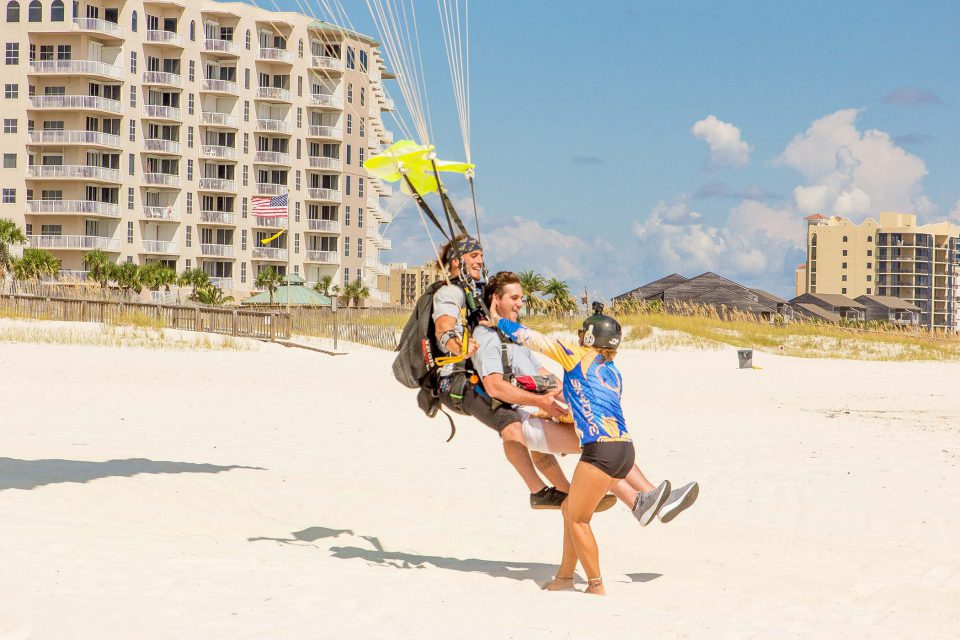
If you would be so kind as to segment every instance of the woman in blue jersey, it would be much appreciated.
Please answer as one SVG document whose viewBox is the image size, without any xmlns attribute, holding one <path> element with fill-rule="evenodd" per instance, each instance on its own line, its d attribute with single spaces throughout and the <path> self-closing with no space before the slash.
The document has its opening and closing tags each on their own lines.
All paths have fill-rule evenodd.
<svg viewBox="0 0 960 640">
<path fill-rule="evenodd" d="M 563 502 L 564 534 L 562 562 L 552 583 L 547 586 L 548 590 L 572 589 L 577 561 L 581 563 L 588 579 L 587 593 L 605 594 L 600 572 L 598 547 L 590 525 L 591 518 L 597 504 L 618 480 L 626 478 L 634 465 L 635 452 L 632 441 L 626 429 L 621 406 L 622 378 L 613 361 L 622 336 L 621 327 L 615 319 L 598 313 L 584 321 L 578 345 L 573 346 L 556 339 L 551 339 L 516 322 L 503 318 L 491 319 L 508 338 L 543 354 L 558 362 L 564 369 L 564 395 L 572 410 L 576 432 L 580 439 L 582 454 L 574 473 L 568 498 Z M 662 503 L 669 491 L 667 487 L 657 498 Z"/>
</svg>

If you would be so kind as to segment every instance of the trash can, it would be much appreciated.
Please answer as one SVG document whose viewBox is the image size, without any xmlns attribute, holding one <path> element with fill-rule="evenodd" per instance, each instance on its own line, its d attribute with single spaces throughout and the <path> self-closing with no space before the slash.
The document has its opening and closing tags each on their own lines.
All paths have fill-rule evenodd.
<svg viewBox="0 0 960 640">
<path fill-rule="evenodd" d="M 752 369 L 753 365 L 752 361 L 753 353 L 752 349 L 739 349 L 738 352 L 739 369 Z"/>
</svg>

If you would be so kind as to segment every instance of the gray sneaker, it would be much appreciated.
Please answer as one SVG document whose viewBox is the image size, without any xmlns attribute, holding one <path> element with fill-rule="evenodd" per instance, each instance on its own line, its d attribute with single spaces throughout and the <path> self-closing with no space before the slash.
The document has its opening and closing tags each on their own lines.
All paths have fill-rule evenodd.
<svg viewBox="0 0 960 640">
<path fill-rule="evenodd" d="M 699 486 L 697 482 L 691 482 L 671 492 L 658 513 L 659 520 L 663 523 L 667 523 L 693 504 L 697 499 L 699 491 Z"/>
<path fill-rule="evenodd" d="M 659 510 L 670 493 L 670 484 L 668 480 L 664 480 L 654 489 L 645 493 L 638 493 L 632 512 L 639 522 L 641 526 L 646 526 L 657 514 Z"/>
</svg>

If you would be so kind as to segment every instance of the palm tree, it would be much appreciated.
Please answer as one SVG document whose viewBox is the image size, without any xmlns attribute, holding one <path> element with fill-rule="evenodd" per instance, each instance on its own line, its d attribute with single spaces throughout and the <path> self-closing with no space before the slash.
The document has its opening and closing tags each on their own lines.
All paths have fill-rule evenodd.
<svg viewBox="0 0 960 640">
<path fill-rule="evenodd" d="M 142 291 L 143 283 L 141 277 L 141 267 L 133 262 L 125 262 L 115 268 L 114 278 L 126 298 L 129 291 L 132 290 L 138 294 Z"/>
<path fill-rule="evenodd" d="M 97 249 L 87 252 L 84 256 L 83 262 L 88 271 L 89 277 L 98 282 L 101 288 L 105 288 L 109 285 L 109 280 L 113 278 L 116 265 L 110 258 L 108 254 L 101 250 Z"/>
<path fill-rule="evenodd" d="M 525 299 L 526 305 L 533 313 L 543 308 L 543 300 L 536 295 L 537 292 L 542 292 L 546 284 L 544 277 L 531 270 L 527 270 L 517 274 Z"/>
<path fill-rule="evenodd" d="M 140 281 L 152 291 L 159 291 L 163 286 L 167 292 L 170 286 L 175 284 L 177 280 L 177 275 L 175 271 L 159 262 L 149 262 L 141 267 L 140 272 Z"/>
<path fill-rule="evenodd" d="M 354 302 L 355 306 L 359 307 L 362 301 L 371 295 L 369 289 L 365 283 L 361 280 L 357 279 L 345 285 L 342 292 L 345 303 L 349 306 L 351 302 Z"/>
<path fill-rule="evenodd" d="M 555 311 L 562 312 L 568 311 L 576 305 L 570 294 L 569 288 L 566 282 L 560 281 L 555 278 L 551 278 L 544 286 L 543 291 L 546 294 L 552 296 L 551 305 Z"/>
<path fill-rule="evenodd" d="M 256 287 L 267 289 L 269 294 L 269 304 L 274 305 L 274 293 L 279 286 L 284 282 L 284 276 L 272 267 L 267 267 L 259 272 L 254 283 Z"/>
<path fill-rule="evenodd" d="M 223 296 L 223 290 L 218 286 L 210 284 L 198 288 L 195 297 L 197 302 L 207 305 L 216 306 L 221 306 L 227 302 L 234 302 L 233 296 Z"/>
<path fill-rule="evenodd" d="M 196 301 L 197 296 L 197 292 L 199 288 L 210 285 L 210 277 L 206 272 L 199 268 L 193 268 L 184 271 L 177 279 L 178 286 L 192 286 L 192 292 L 188 299 Z"/>
<path fill-rule="evenodd" d="M 330 297 L 330 290 L 333 280 L 332 276 L 327 275 L 323 277 L 318 281 L 314 287 L 314 290 L 319 293 L 321 293 L 325 296 Z"/>
<path fill-rule="evenodd" d="M 10 251 L 10 245 L 21 244 L 27 244 L 27 239 L 22 230 L 11 219 L 0 219 L 0 293 L 3 293 L 6 276 L 12 267 L 12 257 Z"/>
<path fill-rule="evenodd" d="M 15 258 L 11 259 L 11 272 L 15 281 L 27 281 L 34 280 L 38 284 L 42 276 L 59 277 L 61 261 L 50 252 L 44 249 L 27 248 L 20 259 Z"/>
</svg>

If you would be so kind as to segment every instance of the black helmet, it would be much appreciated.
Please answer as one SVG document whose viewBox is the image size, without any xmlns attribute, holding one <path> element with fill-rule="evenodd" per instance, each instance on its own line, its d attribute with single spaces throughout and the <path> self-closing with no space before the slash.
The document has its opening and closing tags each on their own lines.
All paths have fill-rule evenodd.
<svg viewBox="0 0 960 640">
<path fill-rule="evenodd" d="M 614 318 L 602 314 L 603 306 L 598 303 L 594 303 L 595 314 L 585 320 L 579 333 L 584 346 L 607 349 L 617 349 L 620 345 L 622 334 L 622 327 Z"/>
</svg>

